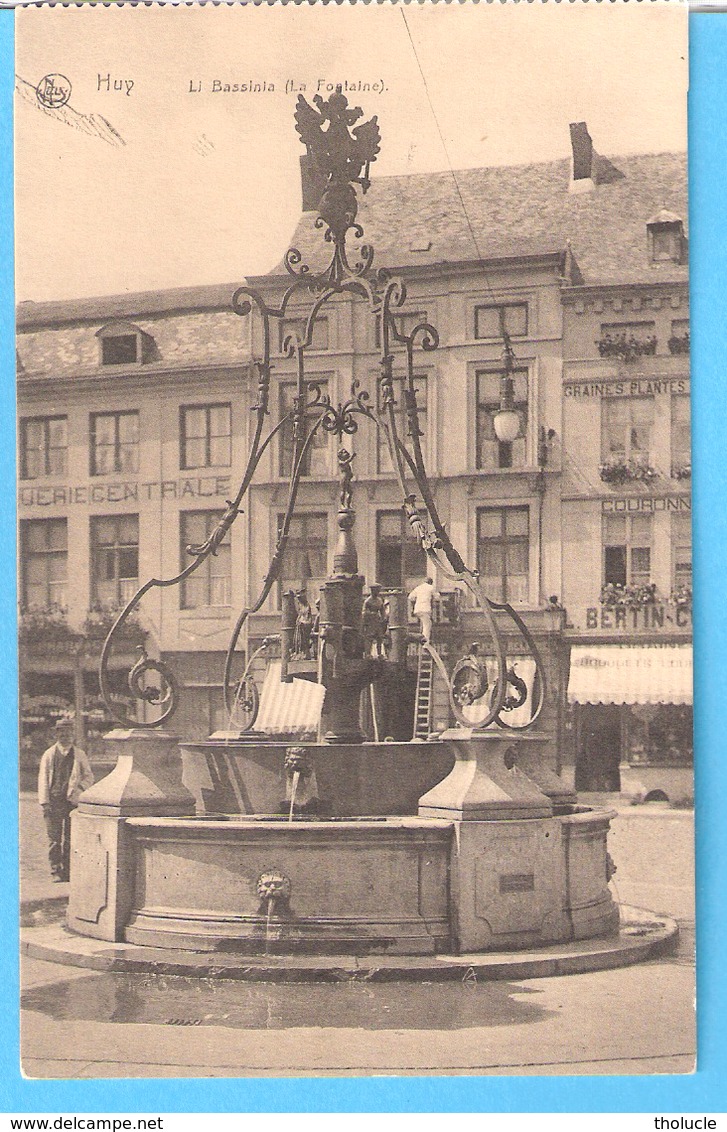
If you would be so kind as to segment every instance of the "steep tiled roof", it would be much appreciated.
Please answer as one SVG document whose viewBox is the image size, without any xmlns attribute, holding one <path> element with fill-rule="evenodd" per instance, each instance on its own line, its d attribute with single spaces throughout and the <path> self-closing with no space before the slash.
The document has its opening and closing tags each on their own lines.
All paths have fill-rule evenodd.
<svg viewBox="0 0 727 1132">
<path fill-rule="evenodd" d="M 570 161 L 566 159 L 536 164 L 404 176 L 373 178 L 368 195 L 360 197 L 358 220 L 365 228 L 365 240 L 376 248 L 375 266 L 393 268 L 544 255 L 565 251 L 568 241 L 584 284 L 606 284 L 687 281 L 687 266 L 665 261 L 649 263 L 646 224 L 664 209 L 687 222 L 686 154 L 665 153 L 598 160 L 598 184 L 589 192 L 569 193 Z M 76 322 L 134 318 L 185 310 L 227 310 L 234 290 L 243 280 L 234 283 L 45 302 L 21 302 L 17 309 L 18 328 Z M 303 252 L 313 267 L 323 264 L 330 249 L 314 226 L 315 214 L 303 213 L 290 243 Z M 270 274 L 285 273 L 280 263 Z"/>
<path fill-rule="evenodd" d="M 687 280 L 687 265 L 649 261 L 646 223 L 661 209 L 668 209 L 687 221 L 686 154 L 663 153 L 597 159 L 597 183 L 589 192 L 569 193 L 570 163 L 568 159 L 535 164 L 404 176 L 373 178 L 369 192 L 361 199 L 357 220 L 365 228 L 365 241 L 374 245 L 377 265 L 398 268 L 535 255 L 566 249 L 568 241 L 585 284 Z M 312 266 L 320 263 L 321 233 L 313 228 L 314 213 L 302 215 L 290 244 L 311 255 Z"/>
<path fill-rule="evenodd" d="M 41 302 L 25 301 L 17 305 L 17 327 L 47 326 L 56 323 L 123 319 L 188 310 L 230 310 L 232 294 L 243 280 L 230 284 L 177 288 L 156 291 L 134 292 L 126 294 Z"/>
</svg>

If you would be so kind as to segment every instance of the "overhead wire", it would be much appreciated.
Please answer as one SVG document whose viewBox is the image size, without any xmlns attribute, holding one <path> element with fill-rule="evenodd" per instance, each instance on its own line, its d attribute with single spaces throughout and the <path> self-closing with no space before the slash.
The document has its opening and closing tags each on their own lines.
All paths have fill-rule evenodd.
<svg viewBox="0 0 727 1132">
<path fill-rule="evenodd" d="M 400 11 L 420 74 L 427 99 L 448 166 L 477 257 L 487 288 L 494 301 L 498 301 L 484 265 L 485 261 L 480 249 L 476 234 L 466 205 L 458 178 L 452 162 L 442 128 L 434 106 L 429 87 L 411 31 L 405 10 L 402 5 Z"/>
</svg>

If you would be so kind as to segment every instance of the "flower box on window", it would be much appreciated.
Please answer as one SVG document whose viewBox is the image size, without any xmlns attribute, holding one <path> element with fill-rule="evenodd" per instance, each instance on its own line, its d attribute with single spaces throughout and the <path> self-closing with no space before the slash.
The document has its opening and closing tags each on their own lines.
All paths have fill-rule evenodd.
<svg viewBox="0 0 727 1132">
<path fill-rule="evenodd" d="M 661 600 L 657 592 L 655 583 L 636 585 L 623 585 L 615 583 L 607 583 L 601 588 L 600 603 L 606 608 L 624 608 L 637 609 L 658 604 Z"/>
<path fill-rule="evenodd" d="M 681 335 L 672 335 L 668 340 L 668 346 L 669 350 L 672 355 L 684 355 L 689 354 L 690 348 L 690 334 L 688 331 Z"/>
<path fill-rule="evenodd" d="M 671 473 L 672 478 L 682 481 L 691 479 L 691 463 L 688 464 L 672 466 Z"/>
<path fill-rule="evenodd" d="M 104 640 L 108 634 L 121 611 L 121 608 L 108 608 L 94 607 L 89 612 L 83 627 L 84 634 L 88 640 Z M 120 639 L 131 645 L 140 645 L 145 642 L 147 635 L 140 622 L 136 612 L 132 612 L 128 617 L 119 631 Z"/>
<path fill-rule="evenodd" d="M 595 343 L 601 357 L 611 357 L 620 359 L 626 362 L 631 362 L 641 356 L 655 355 L 658 342 L 656 336 L 650 335 L 642 338 L 632 334 L 617 334 L 605 333 Z"/>
<path fill-rule="evenodd" d="M 658 474 L 652 466 L 635 462 L 613 461 L 599 465 L 599 476 L 603 482 L 615 485 L 621 485 L 631 482 L 641 482 L 647 485 L 651 484 L 658 478 Z"/>
<path fill-rule="evenodd" d="M 44 609 L 21 610 L 19 621 L 19 639 L 21 643 L 44 642 L 53 642 L 58 645 L 66 641 L 73 642 L 79 640 L 79 634 L 69 628 L 67 621 L 67 614 L 65 610 L 56 606 L 50 606 Z"/>
</svg>

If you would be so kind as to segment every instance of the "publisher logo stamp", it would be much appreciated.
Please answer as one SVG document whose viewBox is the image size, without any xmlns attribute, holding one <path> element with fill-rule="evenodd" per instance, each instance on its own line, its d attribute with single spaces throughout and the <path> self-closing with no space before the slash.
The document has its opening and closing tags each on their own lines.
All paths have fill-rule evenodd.
<svg viewBox="0 0 727 1132">
<path fill-rule="evenodd" d="M 71 82 L 64 76 L 60 74 L 48 74 L 40 81 L 36 88 L 36 94 L 41 105 L 50 108 L 58 108 L 67 104 L 70 98 L 72 89 Z"/>
</svg>

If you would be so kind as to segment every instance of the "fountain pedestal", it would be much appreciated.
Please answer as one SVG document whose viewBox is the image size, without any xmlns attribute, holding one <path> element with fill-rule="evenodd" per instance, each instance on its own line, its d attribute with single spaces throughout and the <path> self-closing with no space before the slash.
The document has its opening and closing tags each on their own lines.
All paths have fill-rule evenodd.
<svg viewBox="0 0 727 1132">
<path fill-rule="evenodd" d="M 464 738 L 455 730 L 443 735 L 455 750 L 455 765 L 448 776 L 420 799 L 419 817 L 450 819 L 456 824 L 450 859 L 452 928 L 460 953 L 535 946 L 578 938 L 581 923 L 592 936 L 618 930 L 618 913 L 607 887 L 608 873 L 605 837 L 611 815 L 586 811 L 567 817 L 555 815 L 552 801 L 518 765 L 518 752 L 525 744 L 538 742 L 539 737 L 490 731 Z M 572 913 L 577 906 L 578 926 Z M 566 830 L 564 821 L 576 824 Z M 554 794 L 558 787 L 548 782 Z"/>
<path fill-rule="evenodd" d="M 111 773 L 84 792 L 72 817 L 71 887 L 68 911 L 68 926 L 85 935 L 112 941 L 120 941 L 134 900 L 135 847 L 127 818 L 151 815 L 168 817 L 194 814 L 195 798 L 183 784 L 177 737 L 167 732 L 135 729 L 111 731 L 105 738 L 111 757 L 116 757 L 116 764 Z"/>
</svg>

